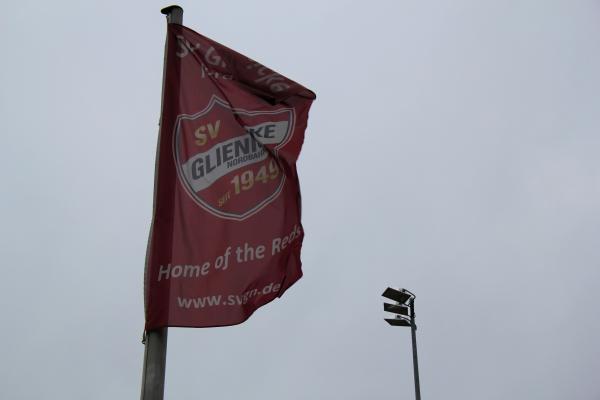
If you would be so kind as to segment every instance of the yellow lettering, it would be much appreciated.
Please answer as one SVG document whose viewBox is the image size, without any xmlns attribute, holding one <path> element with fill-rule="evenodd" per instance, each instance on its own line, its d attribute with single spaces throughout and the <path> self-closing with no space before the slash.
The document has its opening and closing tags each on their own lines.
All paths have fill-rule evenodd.
<svg viewBox="0 0 600 400">
<path fill-rule="evenodd" d="M 196 139 L 195 143 L 199 146 L 203 146 L 207 143 L 209 135 L 211 139 L 217 138 L 220 128 L 220 120 L 217 120 L 215 124 L 211 123 L 198 127 L 194 133 Z M 207 132 L 208 130 L 208 136 Z"/>
<path fill-rule="evenodd" d="M 217 120 L 214 126 L 213 125 L 212 123 L 207 124 L 208 129 L 210 137 L 214 140 L 217 136 L 220 128 L 220 120 Z"/>
<path fill-rule="evenodd" d="M 195 141 L 196 145 L 201 146 L 203 146 L 207 141 L 207 135 L 203 132 L 207 131 L 205 126 L 201 126 L 194 132 L 194 136 L 195 136 L 197 140 Z"/>
</svg>

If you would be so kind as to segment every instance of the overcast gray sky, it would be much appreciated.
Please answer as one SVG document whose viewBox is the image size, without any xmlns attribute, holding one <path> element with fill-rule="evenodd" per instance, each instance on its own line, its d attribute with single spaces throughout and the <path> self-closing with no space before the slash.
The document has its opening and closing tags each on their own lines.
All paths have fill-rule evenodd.
<svg viewBox="0 0 600 400">
<path fill-rule="evenodd" d="M 258 310 L 248 322 L 236 327 L 209 329 L 169 329 L 166 399 L 412 399 L 413 395 L 409 329 L 393 329 L 384 322 L 380 294 L 387 285 L 407 287 L 417 294 L 418 335 L 423 399 L 600 400 L 600 239 L 600 1 L 307 1 L 295 1 L 184 1 L 184 24 L 259 61 L 314 90 L 318 97 L 312 108 L 299 165 L 306 236 L 303 250 L 304 276 L 284 297 Z M 159 115 L 165 21 L 159 10 L 168 3 L 153 1 L 4 2 L 0 36 L 2 55 L 0 103 L 1 258 L 0 301 L 0 399 L 130 399 L 139 397 L 143 348 L 140 342 L 143 326 L 142 275 L 152 202 L 154 159 Z"/>
</svg>

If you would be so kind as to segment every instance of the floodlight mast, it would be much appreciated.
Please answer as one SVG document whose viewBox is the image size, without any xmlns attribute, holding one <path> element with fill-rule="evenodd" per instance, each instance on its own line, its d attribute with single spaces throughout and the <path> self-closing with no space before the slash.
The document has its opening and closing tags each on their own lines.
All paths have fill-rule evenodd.
<svg viewBox="0 0 600 400">
<path fill-rule="evenodd" d="M 396 302 L 396 304 L 392 304 L 384 303 L 384 311 L 396 314 L 395 318 L 385 319 L 392 326 L 411 326 L 412 345 L 414 374 L 415 392 L 416 400 L 421 400 L 420 391 L 417 350 L 416 335 L 417 326 L 415 320 L 416 315 L 414 305 L 416 296 L 411 292 L 405 289 L 395 289 L 388 287 L 382 295 L 387 298 Z"/>
<path fill-rule="evenodd" d="M 416 297 L 414 294 L 411 300 L 409 308 L 411 311 L 411 332 L 412 340 L 413 360 L 414 376 L 415 390 L 416 400 L 421 400 L 420 391 L 420 385 L 418 365 L 417 347 L 416 336 L 416 332 L 417 328 L 415 320 L 415 312 L 414 301 Z"/>
</svg>

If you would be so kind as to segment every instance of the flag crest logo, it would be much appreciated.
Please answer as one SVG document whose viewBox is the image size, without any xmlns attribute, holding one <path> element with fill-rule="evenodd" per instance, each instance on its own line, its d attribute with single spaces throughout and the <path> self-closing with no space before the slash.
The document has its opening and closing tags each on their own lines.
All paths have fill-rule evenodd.
<svg viewBox="0 0 600 400">
<path fill-rule="evenodd" d="M 293 108 L 283 107 L 270 107 L 263 110 L 247 110 L 233 107 L 226 101 L 214 94 L 204 109 L 192 115 L 182 114 L 177 117 L 173 137 L 173 152 L 180 182 L 189 195 L 200 207 L 214 215 L 226 219 L 243 220 L 257 213 L 279 196 L 286 179 L 282 163 L 278 156 L 278 151 L 290 140 L 294 130 L 295 113 Z"/>
</svg>

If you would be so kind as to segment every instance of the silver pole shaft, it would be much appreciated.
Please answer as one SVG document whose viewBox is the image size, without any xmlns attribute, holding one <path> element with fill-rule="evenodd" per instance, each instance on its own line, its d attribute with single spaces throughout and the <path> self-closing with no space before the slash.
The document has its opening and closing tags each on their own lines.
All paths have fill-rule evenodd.
<svg viewBox="0 0 600 400">
<path fill-rule="evenodd" d="M 142 381 L 141 400 L 163 400 L 164 396 L 164 388 L 166 364 L 168 329 L 166 327 L 151 331 L 145 333 L 145 348 Z M 161 12 L 166 15 L 167 23 L 183 24 L 183 9 L 178 6 L 174 5 L 162 9 Z M 165 62 L 163 66 L 163 73 L 162 92 L 164 96 L 164 91 L 166 67 L 166 59 L 167 55 L 165 46 Z M 162 97 L 161 95 L 161 119 L 162 117 Z"/>
<path fill-rule="evenodd" d="M 167 347 L 168 328 L 162 328 L 157 330 L 147 332 L 145 340 L 145 348 L 142 384 L 141 400 L 163 400 L 164 394 L 165 371 Z"/>
<path fill-rule="evenodd" d="M 416 400 L 421 400 L 420 389 L 419 375 L 418 366 L 417 347 L 416 336 L 416 324 L 415 319 L 414 298 L 411 302 L 411 328 L 412 340 L 413 360 L 414 374 L 415 390 Z"/>
</svg>

